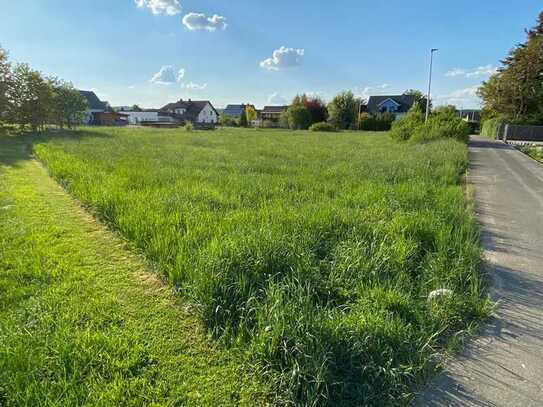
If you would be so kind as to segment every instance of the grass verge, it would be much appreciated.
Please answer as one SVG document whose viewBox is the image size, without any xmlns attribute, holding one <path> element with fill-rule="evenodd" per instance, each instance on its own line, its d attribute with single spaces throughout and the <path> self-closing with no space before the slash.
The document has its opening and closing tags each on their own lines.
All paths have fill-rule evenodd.
<svg viewBox="0 0 543 407">
<path fill-rule="evenodd" d="M 488 310 L 480 268 L 479 234 L 459 181 L 468 163 L 466 145 L 453 140 L 441 140 L 421 145 L 396 143 L 383 134 L 340 133 L 336 134 L 238 129 L 206 133 L 147 129 L 88 129 L 71 133 L 51 133 L 34 148 L 53 176 L 97 215 L 134 244 L 157 266 L 184 297 L 197 307 L 208 332 L 224 344 L 247 352 L 251 361 L 276 384 L 276 404 L 290 402 L 301 405 L 405 405 L 410 398 L 412 386 L 426 376 L 436 353 L 446 347 L 449 339 L 486 315 Z M 451 289 L 455 295 L 428 303 L 429 292 L 441 288 Z"/>
<path fill-rule="evenodd" d="M 143 262 L 129 251 L 124 243 L 94 221 L 50 178 L 44 168 L 30 157 L 27 143 L 20 138 L 0 135 L 0 405 L 6 406 L 143 405 L 263 405 L 268 390 L 241 368 L 238 355 L 219 348 L 209 341 L 199 319 L 190 308 L 161 283 Z"/>
<path fill-rule="evenodd" d="M 543 147 L 539 147 L 523 145 L 524 146 L 517 146 L 516 148 L 520 151 L 537 161 L 541 163 L 543 163 Z"/>
</svg>

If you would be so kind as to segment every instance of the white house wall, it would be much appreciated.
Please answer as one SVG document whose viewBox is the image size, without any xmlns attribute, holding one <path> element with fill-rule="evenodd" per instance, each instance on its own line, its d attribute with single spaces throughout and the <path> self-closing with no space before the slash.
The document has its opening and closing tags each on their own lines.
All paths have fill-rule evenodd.
<svg viewBox="0 0 543 407">
<path fill-rule="evenodd" d="M 198 117 L 198 123 L 217 123 L 218 119 L 217 115 L 215 111 L 209 103 L 202 109 Z"/>
<path fill-rule="evenodd" d="M 133 125 L 138 124 L 142 122 L 155 122 L 159 121 L 158 112 L 138 112 L 124 111 L 120 113 L 127 115 L 129 123 Z"/>
</svg>

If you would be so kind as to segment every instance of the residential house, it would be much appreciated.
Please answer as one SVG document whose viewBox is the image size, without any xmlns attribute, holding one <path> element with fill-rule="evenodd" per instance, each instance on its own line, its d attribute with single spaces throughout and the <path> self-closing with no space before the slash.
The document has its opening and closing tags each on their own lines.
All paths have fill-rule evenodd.
<svg viewBox="0 0 543 407">
<path fill-rule="evenodd" d="M 264 124 L 264 122 L 270 123 L 278 128 L 280 125 L 280 119 L 282 114 L 288 110 L 288 106 L 265 106 L 263 110 L 260 113 L 260 118 Z"/>
<path fill-rule="evenodd" d="M 189 122 L 196 125 L 213 125 L 218 123 L 219 119 L 219 114 L 210 101 L 196 101 L 179 99 L 177 102 L 168 104 L 160 109 L 159 116 L 169 117 L 170 122 L 183 123 Z"/>
<path fill-rule="evenodd" d="M 96 114 L 105 112 L 108 108 L 107 103 L 100 100 L 94 92 L 90 91 L 85 91 L 79 90 L 80 94 L 86 99 L 87 103 L 87 109 L 85 113 L 85 116 L 83 120 L 83 124 L 96 124 Z"/>
<path fill-rule="evenodd" d="M 394 95 L 392 96 L 370 96 L 367 106 L 367 112 L 373 115 L 376 115 L 389 112 L 394 115 L 397 120 L 406 114 L 416 102 L 416 95 Z"/>
<path fill-rule="evenodd" d="M 238 104 L 234 105 L 232 104 L 228 104 L 222 113 L 223 115 L 238 119 L 240 119 L 243 114 L 245 114 L 246 105 L 244 104 Z"/>
</svg>

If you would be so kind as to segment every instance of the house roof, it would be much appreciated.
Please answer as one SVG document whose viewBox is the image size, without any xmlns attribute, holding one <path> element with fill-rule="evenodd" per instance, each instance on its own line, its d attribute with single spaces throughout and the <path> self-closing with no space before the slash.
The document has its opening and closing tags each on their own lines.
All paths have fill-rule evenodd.
<svg viewBox="0 0 543 407">
<path fill-rule="evenodd" d="M 288 109 L 288 106 L 265 106 L 263 110 L 262 109 L 262 113 L 282 113 Z"/>
<path fill-rule="evenodd" d="M 88 108 L 88 109 L 93 110 L 105 110 L 108 108 L 107 107 L 106 103 L 101 101 L 94 92 L 90 91 L 85 91 L 79 90 L 80 94 L 87 100 Z"/>
<path fill-rule="evenodd" d="M 245 107 L 244 103 L 239 105 L 227 105 L 223 112 L 224 115 L 235 117 L 240 117 L 245 111 Z"/>
<path fill-rule="evenodd" d="M 383 95 L 380 96 L 370 96 L 367 107 L 368 112 L 373 113 L 379 113 L 379 107 L 388 99 L 390 99 L 398 105 L 397 113 L 403 113 L 408 112 L 409 110 L 414 104 L 416 100 L 416 95 L 388 95 L 390 96 Z"/>
<path fill-rule="evenodd" d="M 208 103 L 218 116 L 220 115 L 213 106 L 210 101 L 194 101 L 190 100 L 186 101 L 182 100 L 172 103 L 166 105 L 159 110 L 162 112 L 167 112 L 174 113 L 172 116 L 181 120 L 186 120 L 191 121 L 195 120 Z M 175 114 L 175 110 L 181 108 L 186 109 L 185 114 Z"/>
</svg>

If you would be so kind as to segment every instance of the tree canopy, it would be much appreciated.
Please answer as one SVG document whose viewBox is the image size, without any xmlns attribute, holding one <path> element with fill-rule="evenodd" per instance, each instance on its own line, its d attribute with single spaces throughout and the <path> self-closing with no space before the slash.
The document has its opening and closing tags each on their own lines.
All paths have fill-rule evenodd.
<svg viewBox="0 0 543 407">
<path fill-rule="evenodd" d="M 44 77 L 41 72 L 31 68 L 28 64 L 17 64 L 13 66 L 9 63 L 6 51 L 0 48 L 0 118 L 4 119 L 11 123 L 24 127 L 29 126 L 33 131 L 42 130 L 46 124 L 55 124 L 61 127 L 71 127 L 81 122 L 87 106 L 85 98 L 69 83 L 53 77 Z"/>
<path fill-rule="evenodd" d="M 358 102 L 351 91 L 344 91 L 334 97 L 328 106 L 329 122 L 335 127 L 339 129 L 347 129 L 353 127 L 355 124 L 358 111 Z"/>
<path fill-rule="evenodd" d="M 404 95 L 411 95 L 415 96 L 415 103 L 419 106 L 423 113 L 427 112 L 426 111 L 427 105 L 427 97 L 420 90 L 414 89 L 409 89 L 404 92 Z M 430 99 L 430 112 L 432 108 L 432 102 Z"/>
<path fill-rule="evenodd" d="M 485 118 L 498 117 L 507 121 L 520 123 L 543 124 L 543 11 L 539 16 L 536 26 L 526 31 L 527 39 L 513 48 L 501 63 L 502 65 L 494 75 L 480 87 L 478 93 L 483 102 L 483 113 Z"/>
<path fill-rule="evenodd" d="M 327 120 L 328 116 L 328 111 L 325 103 L 320 97 L 316 96 L 310 96 L 306 94 L 297 95 L 292 102 L 292 105 L 301 105 L 305 107 L 309 112 L 311 117 L 311 124 L 323 122 Z"/>
</svg>

